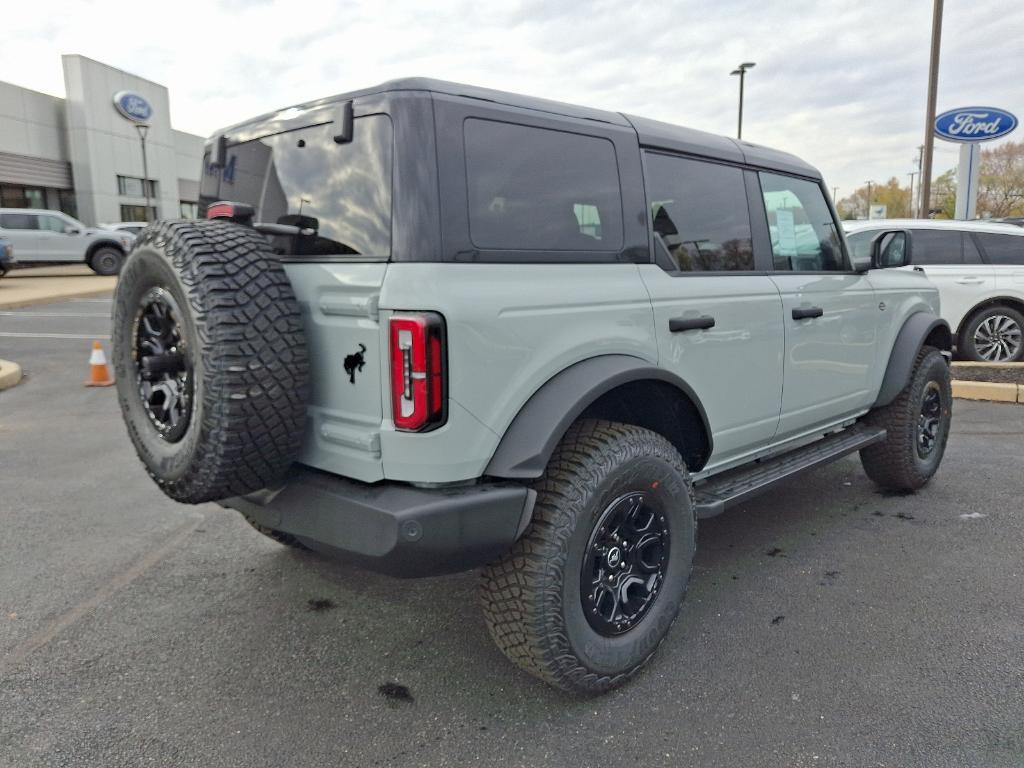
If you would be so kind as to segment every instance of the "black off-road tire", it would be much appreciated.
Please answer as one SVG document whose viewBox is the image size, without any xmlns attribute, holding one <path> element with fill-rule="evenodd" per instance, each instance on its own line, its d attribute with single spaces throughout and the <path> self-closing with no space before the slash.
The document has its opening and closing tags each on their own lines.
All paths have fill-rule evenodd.
<svg viewBox="0 0 1024 768">
<path fill-rule="evenodd" d="M 152 478 L 169 497 L 189 504 L 246 494 L 278 483 L 299 452 L 303 432 L 309 384 L 309 364 L 299 305 L 281 263 L 273 256 L 264 237 L 251 228 L 220 221 L 164 222 L 151 225 L 139 238 L 122 271 L 114 297 L 113 360 L 121 409 L 131 440 Z M 174 440 L 161 433 L 141 394 L 142 384 L 138 355 L 142 307 L 156 295 L 178 309 L 185 379 L 191 389 L 185 418 L 180 420 Z"/>
<path fill-rule="evenodd" d="M 292 535 L 278 530 L 261 525 L 247 516 L 243 513 L 243 518 L 257 531 L 267 537 L 282 545 L 302 551 L 309 551 L 309 548 Z"/>
<path fill-rule="evenodd" d="M 586 420 L 575 423 L 557 447 L 542 478 L 533 485 L 538 494 L 531 524 L 512 550 L 483 571 L 480 592 L 487 627 L 498 648 L 516 665 L 552 685 L 574 693 L 595 694 L 609 690 L 634 676 L 655 653 L 676 617 L 687 588 L 696 542 L 696 517 L 690 477 L 678 451 L 662 436 L 642 428 L 608 421 Z M 609 504 L 628 491 L 646 491 L 670 519 L 668 560 L 661 588 L 638 623 L 626 632 L 611 637 L 598 633 L 585 616 L 580 573 L 593 531 Z"/>
<path fill-rule="evenodd" d="M 957 349 L 958 357 L 968 361 L 1009 363 L 1024 361 L 1024 345 L 1021 341 L 1019 334 L 1024 328 L 1024 314 L 1012 307 L 1001 305 L 993 305 L 985 308 L 975 313 L 963 324 L 958 341 Z M 1018 335 L 1015 337 L 1018 345 L 1014 353 L 1003 360 L 995 361 L 987 360 L 981 355 L 975 342 L 975 337 L 982 323 L 995 316 L 1001 316 L 1015 322 Z"/>
<path fill-rule="evenodd" d="M 89 258 L 88 265 L 96 274 L 104 276 L 111 276 L 119 274 L 123 266 L 125 259 L 125 254 L 120 250 L 111 246 L 104 246 L 97 249 Z"/>
<path fill-rule="evenodd" d="M 876 484 L 888 490 L 909 492 L 922 488 L 937 471 L 943 457 L 950 430 L 952 410 L 951 377 L 948 363 L 938 349 L 925 345 L 918 354 L 910 381 L 893 402 L 871 412 L 864 420 L 869 424 L 887 429 L 887 439 L 859 451 L 862 463 L 867 474 Z M 940 402 L 939 426 L 933 449 L 923 456 L 920 447 L 919 422 L 926 393 L 930 389 L 936 389 Z"/>
</svg>

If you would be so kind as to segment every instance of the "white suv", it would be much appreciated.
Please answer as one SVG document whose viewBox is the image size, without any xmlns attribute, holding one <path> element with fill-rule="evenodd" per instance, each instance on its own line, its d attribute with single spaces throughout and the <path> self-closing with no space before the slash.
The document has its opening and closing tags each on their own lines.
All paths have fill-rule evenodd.
<svg viewBox="0 0 1024 768">
<path fill-rule="evenodd" d="M 59 211 L 40 209 L 0 208 L 0 235 L 12 243 L 20 264 L 33 263 L 85 263 L 99 275 L 114 275 L 119 273 L 125 257 L 135 240 L 134 234 L 87 227 L 81 222 Z"/>
<path fill-rule="evenodd" d="M 974 221 L 904 220 L 877 220 L 869 221 L 843 222 L 853 254 L 869 253 L 872 240 L 882 233 L 896 233 L 885 246 L 889 264 L 925 273 L 940 290 L 941 315 L 955 332 L 959 356 L 969 360 L 995 362 L 1016 362 L 1024 359 L 1024 229 L 1010 224 Z"/>
</svg>

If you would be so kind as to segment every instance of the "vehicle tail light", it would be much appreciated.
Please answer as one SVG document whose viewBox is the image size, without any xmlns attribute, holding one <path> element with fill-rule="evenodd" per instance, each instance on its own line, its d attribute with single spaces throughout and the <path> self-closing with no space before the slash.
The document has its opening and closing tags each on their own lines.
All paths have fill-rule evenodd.
<svg viewBox="0 0 1024 768">
<path fill-rule="evenodd" d="M 447 382 L 444 320 L 439 314 L 428 312 L 395 314 L 390 321 L 390 348 L 393 421 L 397 430 L 424 432 L 441 426 L 446 418 L 446 390 Z"/>
</svg>

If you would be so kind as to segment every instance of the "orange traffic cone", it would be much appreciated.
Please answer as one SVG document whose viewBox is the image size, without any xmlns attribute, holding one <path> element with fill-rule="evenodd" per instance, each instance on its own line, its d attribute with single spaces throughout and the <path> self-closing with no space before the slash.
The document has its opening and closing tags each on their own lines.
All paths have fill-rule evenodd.
<svg viewBox="0 0 1024 768">
<path fill-rule="evenodd" d="M 115 381 L 111 378 L 102 344 L 98 341 L 94 341 L 89 361 L 91 370 L 90 375 L 90 379 L 85 385 L 89 387 L 101 387 L 113 385 Z"/>
</svg>

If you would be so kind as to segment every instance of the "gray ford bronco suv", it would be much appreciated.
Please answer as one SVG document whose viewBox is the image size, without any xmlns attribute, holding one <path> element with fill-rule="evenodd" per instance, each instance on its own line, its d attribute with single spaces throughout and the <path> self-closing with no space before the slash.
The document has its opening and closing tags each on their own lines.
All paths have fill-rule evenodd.
<svg viewBox="0 0 1024 768">
<path fill-rule="evenodd" d="M 208 141 L 200 188 L 207 221 L 155 223 L 142 234 L 123 267 L 115 298 L 114 357 L 120 403 L 131 439 L 150 474 L 167 496 L 185 503 L 213 501 L 239 511 L 255 529 L 285 545 L 328 553 L 398 576 L 422 576 L 483 567 L 480 592 L 489 633 L 511 661 L 553 685 L 577 692 L 601 692 L 629 679 L 651 658 L 677 616 L 691 570 L 698 518 L 715 515 L 794 475 L 858 450 L 869 477 L 885 488 L 911 491 L 924 485 L 940 466 L 950 426 L 949 326 L 939 318 L 938 294 L 922 274 L 883 268 L 894 234 L 880 233 L 866 261 L 853 263 L 819 172 L 792 155 L 652 120 L 433 80 L 407 79 L 282 110 L 224 129 Z"/>
</svg>

